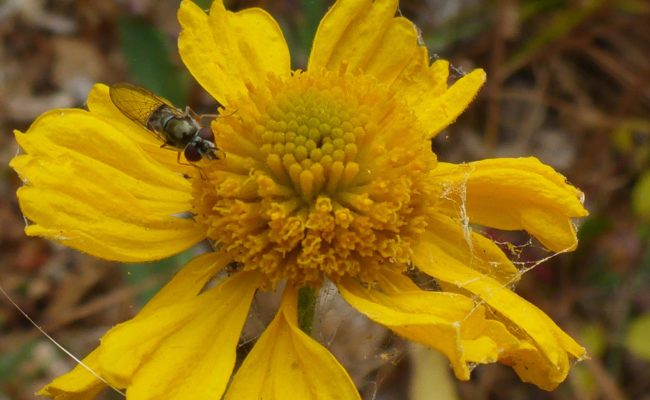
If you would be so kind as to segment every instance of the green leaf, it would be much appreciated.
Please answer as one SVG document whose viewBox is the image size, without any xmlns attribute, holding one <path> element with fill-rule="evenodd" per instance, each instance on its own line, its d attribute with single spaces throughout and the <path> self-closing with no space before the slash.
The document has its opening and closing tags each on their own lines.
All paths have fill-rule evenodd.
<svg viewBox="0 0 650 400">
<path fill-rule="evenodd" d="M 123 17 L 118 20 L 118 27 L 122 51 L 126 59 L 131 75 L 136 83 L 169 100 L 175 105 L 182 106 L 187 103 L 186 98 L 188 81 L 188 76 L 184 73 L 171 62 L 169 46 L 162 33 L 143 19 L 132 17 Z"/>
<path fill-rule="evenodd" d="M 635 185 L 632 191 L 632 208 L 635 214 L 644 219 L 650 221 L 650 171 L 646 171 L 641 176 Z"/>
<path fill-rule="evenodd" d="M 650 340 L 647 339 L 650 337 L 650 314 L 646 314 L 631 321 L 625 339 L 625 347 L 633 354 L 640 358 L 650 361 Z"/>
</svg>

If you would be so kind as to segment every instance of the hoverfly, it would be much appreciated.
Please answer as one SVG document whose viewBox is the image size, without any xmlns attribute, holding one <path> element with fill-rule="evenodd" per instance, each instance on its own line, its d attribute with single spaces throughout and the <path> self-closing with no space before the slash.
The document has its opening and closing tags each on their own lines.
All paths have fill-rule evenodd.
<svg viewBox="0 0 650 400">
<path fill-rule="evenodd" d="M 164 143 L 161 147 L 170 147 L 177 151 L 179 162 L 181 151 L 189 162 L 196 162 L 204 158 L 212 160 L 218 159 L 213 132 L 209 126 L 202 126 L 199 122 L 199 116 L 188 107 L 183 111 L 175 107 L 167 100 L 154 94 L 143 88 L 135 85 L 124 83 L 120 83 L 110 86 L 109 93 L 111 100 L 120 112 L 152 133 Z"/>
</svg>

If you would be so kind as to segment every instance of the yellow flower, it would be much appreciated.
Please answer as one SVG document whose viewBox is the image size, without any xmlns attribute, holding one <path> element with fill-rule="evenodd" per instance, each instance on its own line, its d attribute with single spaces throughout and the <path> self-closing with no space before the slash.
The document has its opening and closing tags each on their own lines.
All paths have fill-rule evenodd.
<svg viewBox="0 0 650 400">
<path fill-rule="evenodd" d="M 352 399 L 360 397 L 346 371 L 324 347 L 299 328 L 297 302 L 299 287 L 319 287 L 326 279 L 334 283 L 345 300 L 366 316 L 410 340 L 420 342 L 446 354 L 458 379 L 468 380 L 473 364 L 499 362 L 511 365 L 523 380 L 550 391 L 565 379 L 573 361 L 585 358 L 585 351 L 540 310 L 511 290 L 522 274 L 495 243 L 471 227 L 479 225 L 506 230 L 525 230 L 553 252 L 572 251 L 577 244 L 572 218 L 585 216 L 580 191 L 566 183 L 563 177 L 534 158 L 494 159 L 457 165 L 439 162 L 430 149 L 430 139 L 452 122 L 470 104 L 486 76 L 479 68 L 448 86 L 448 62 L 439 60 L 432 64 L 412 22 L 396 15 L 397 0 L 338 0 L 320 23 L 306 71 L 291 71 L 288 47 L 275 20 L 260 8 L 231 13 L 217 0 L 207 14 L 189 0 L 183 0 L 178 15 L 182 28 L 178 46 L 185 65 L 206 90 L 225 107 L 211 126 L 223 158 L 197 162 L 198 168 L 177 163 L 176 153 L 162 148 L 150 133 L 121 114 L 109 98 L 109 87 L 96 85 L 88 97 L 88 110 L 61 109 L 42 114 L 25 133 L 15 133 L 24 152 L 10 164 L 26 182 L 18 192 L 21 208 L 30 222 L 26 234 L 42 236 L 99 257 L 126 262 L 152 261 L 175 254 L 207 238 L 214 244 L 214 251 L 191 260 L 134 318 L 111 329 L 83 363 L 103 378 L 103 382 L 81 365 L 47 385 L 39 394 L 59 399 L 90 399 L 108 384 L 125 390 L 129 399 L 287 399 Z M 233 376 L 238 340 L 255 291 L 285 288 L 277 314 Z M 413 267 L 433 278 L 442 291 L 423 291 L 403 273 Z M 219 274 L 233 260 L 244 266 L 237 273 Z"/>
</svg>

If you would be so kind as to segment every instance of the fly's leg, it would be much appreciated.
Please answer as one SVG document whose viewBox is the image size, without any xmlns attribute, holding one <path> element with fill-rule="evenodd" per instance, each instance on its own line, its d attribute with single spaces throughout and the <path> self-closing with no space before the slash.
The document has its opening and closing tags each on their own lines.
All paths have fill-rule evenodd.
<svg viewBox="0 0 650 400">
<path fill-rule="evenodd" d="M 203 126 L 207 126 L 208 125 L 204 124 L 204 119 L 208 119 L 210 121 L 217 119 L 219 116 L 218 114 L 200 114 L 202 115 L 198 116 L 199 123 Z"/>
<path fill-rule="evenodd" d="M 191 166 L 197 169 L 198 170 L 200 175 L 203 180 L 207 180 L 207 177 L 203 171 L 200 167 L 192 163 L 190 163 L 182 162 L 180 156 L 181 158 L 181 152 L 177 152 L 177 163 L 181 165 L 187 166 Z M 188 179 L 190 177 L 184 176 Z"/>
</svg>

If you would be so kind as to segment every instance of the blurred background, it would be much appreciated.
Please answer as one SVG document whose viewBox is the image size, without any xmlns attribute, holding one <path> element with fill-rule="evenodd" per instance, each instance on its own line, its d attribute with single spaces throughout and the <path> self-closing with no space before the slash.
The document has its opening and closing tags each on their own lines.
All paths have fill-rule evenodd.
<svg viewBox="0 0 650 400">
<path fill-rule="evenodd" d="M 428 351 L 402 341 L 351 311 L 329 290 L 324 291 L 317 323 L 320 329 L 317 337 L 344 363 L 366 399 L 650 399 L 650 103 L 650 3 L 646 0 L 401 0 L 400 12 L 417 24 L 432 56 L 450 60 L 454 67 L 453 79 L 478 66 L 488 70 L 488 83 L 472 106 L 454 125 L 434 140 L 433 146 L 442 161 L 463 162 L 489 157 L 534 155 L 561 172 L 585 193 L 590 216 L 580 222 L 580 245 L 577 252 L 555 256 L 526 274 L 516 291 L 540 307 L 589 350 L 591 359 L 575 366 L 566 382 L 550 394 L 520 381 L 508 366 L 490 365 L 477 367 L 469 383 L 453 380 L 446 362 Z M 210 112 L 216 106 L 184 69 L 176 51 L 178 0 L 0 0 L 0 284 L 26 313 L 72 353 L 84 357 L 108 328 L 130 317 L 199 248 L 162 262 L 144 265 L 118 265 L 95 259 L 38 238 L 26 238 L 14 191 L 22 184 L 7 164 L 17 151 L 11 130 L 25 130 L 37 115 L 52 108 L 82 107 L 93 82 L 133 82 L 199 112 Z M 0 296 L 0 399 L 34 399 L 33 393 L 51 378 L 68 370 L 75 363 L 38 332 L 4 297 Z M 304 68 L 317 23 L 332 2 L 323 0 L 225 1 L 232 11 L 259 5 L 277 17 L 291 48 L 294 67 Z M 273 295 L 257 299 L 248 328 L 252 339 L 272 314 Z M 539 260 L 549 256 L 537 246 L 527 246 L 518 261 Z M 492 232 L 496 238 L 526 244 L 524 236 Z M 250 343 L 241 344 L 242 355 L 250 348 Z M 208 9 L 210 0 L 195 1 Z M 120 398 L 107 392 L 103 399 Z"/>
</svg>

